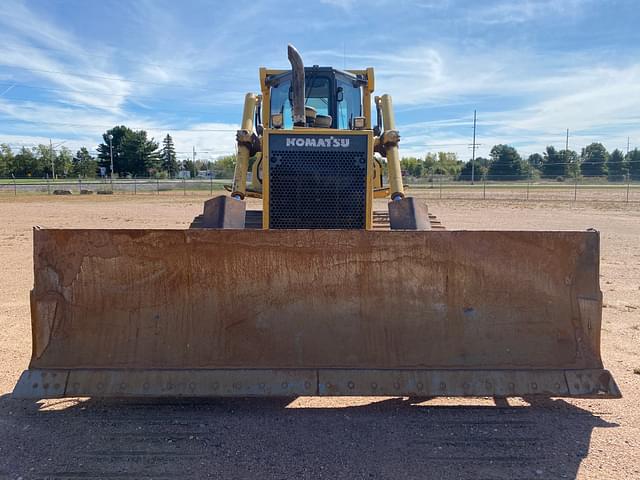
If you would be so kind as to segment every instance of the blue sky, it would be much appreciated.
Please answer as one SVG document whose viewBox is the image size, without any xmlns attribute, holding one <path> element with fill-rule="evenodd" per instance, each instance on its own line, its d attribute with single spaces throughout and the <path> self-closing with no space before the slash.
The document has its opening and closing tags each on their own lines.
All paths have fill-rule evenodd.
<svg viewBox="0 0 640 480">
<path fill-rule="evenodd" d="M 317 64 L 351 68 L 376 67 L 376 93 L 393 95 L 403 155 L 423 155 L 429 151 L 454 151 L 463 159 L 470 158 L 473 110 L 478 109 L 478 155 L 485 155 L 496 142 L 515 145 L 525 156 L 550 144 L 563 148 L 566 128 L 570 128 L 570 147 L 577 149 L 595 140 L 612 149 L 640 146 L 640 3 L 636 0 L 409 1 L 355 0 L 244 2 L 136 0 L 89 1 L 85 0 L 5 1 L 0 2 L 0 141 L 16 147 L 54 140 L 76 150 L 81 144 L 94 149 L 106 129 L 117 124 L 146 129 L 158 140 L 170 132 L 183 158 L 195 147 L 199 158 L 211 158 L 232 152 L 245 92 L 258 90 L 258 66 L 287 68 L 286 44 L 291 42 L 300 50 L 307 65 Z"/>
</svg>

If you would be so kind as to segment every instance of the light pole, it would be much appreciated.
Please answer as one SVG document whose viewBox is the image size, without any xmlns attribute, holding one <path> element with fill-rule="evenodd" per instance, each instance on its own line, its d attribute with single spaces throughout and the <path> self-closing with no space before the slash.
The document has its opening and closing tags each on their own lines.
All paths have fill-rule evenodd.
<svg viewBox="0 0 640 480">
<path fill-rule="evenodd" d="M 113 136 L 114 135 L 110 134 L 108 135 L 110 150 L 110 168 L 111 172 L 110 177 L 111 185 L 113 182 L 114 165 L 113 162 L 113 155 L 112 142 Z"/>
</svg>

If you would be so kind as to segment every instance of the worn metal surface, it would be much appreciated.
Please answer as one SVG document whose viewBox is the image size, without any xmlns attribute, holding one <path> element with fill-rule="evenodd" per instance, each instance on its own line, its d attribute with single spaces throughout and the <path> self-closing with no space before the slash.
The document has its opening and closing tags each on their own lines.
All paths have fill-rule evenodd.
<svg viewBox="0 0 640 480">
<path fill-rule="evenodd" d="M 613 378 L 609 372 L 605 370 L 584 370 L 566 371 L 567 384 L 569 389 L 570 396 L 596 395 L 610 393 L 617 397 L 622 396 Z"/>
<path fill-rule="evenodd" d="M 398 200 L 393 200 L 388 203 L 390 226 L 391 230 L 417 230 L 421 231 L 430 229 L 430 220 L 427 206 L 424 201 L 413 197 L 405 197 Z"/>
<path fill-rule="evenodd" d="M 64 371 L 31 370 L 24 372 L 12 395 L 19 398 L 47 398 L 92 396 L 105 397 L 151 397 L 278 396 L 282 397 L 319 395 L 326 396 L 417 396 L 426 397 L 449 396 L 484 396 L 503 397 L 536 395 L 560 397 L 565 396 L 593 398 L 616 398 L 621 394 L 607 370 L 571 371 L 551 370 L 440 370 L 293 369 L 279 370 L 257 369 L 234 369 L 142 370 L 72 369 Z M 42 378 L 48 386 L 47 379 L 56 378 L 55 388 L 43 388 Z"/>
<path fill-rule="evenodd" d="M 501 397 L 538 395 L 559 397 L 568 396 L 593 398 L 597 397 L 620 398 L 620 392 L 609 372 L 603 369 L 590 371 L 556 370 L 492 370 L 476 369 L 454 370 L 360 370 L 328 369 L 318 371 L 318 395 L 341 395 L 372 396 L 379 395 L 426 396 L 430 397 L 445 396 L 488 396 Z M 574 380 L 576 375 L 593 377 L 594 381 L 582 383 L 582 388 L 571 388 L 568 383 Z"/>
<path fill-rule="evenodd" d="M 519 232 L 447 231 L 413 232 L 295 230 L 287 231 L 216 230 L 76 230 L 36 229 L 34 233 L 35 286 L 32 295 L 33 356 L 29 367 L 35 369 L 342 369 L 392 369 L 567 370 L 603 368 L 599 352 L 601 297 L 598 282 L 598 232 Z"/>
<path fill-rule="evenodd" d="M 204 210 L 201 221 L 201 228 L 208 228 L 241 229 L 245 227 L 245 219 L 246 205 L 244 201 L 232 198 L 225 195 L 220 195 L 204 202 Z"/>
<path fill-rule="evenodd" d="M 22 374 L 13 391 L 13 396 L 19 398 L 54 398 L 63 397 L 65 393 L 69 371 L 65 370 L 25 370 Z"/>
</svg>

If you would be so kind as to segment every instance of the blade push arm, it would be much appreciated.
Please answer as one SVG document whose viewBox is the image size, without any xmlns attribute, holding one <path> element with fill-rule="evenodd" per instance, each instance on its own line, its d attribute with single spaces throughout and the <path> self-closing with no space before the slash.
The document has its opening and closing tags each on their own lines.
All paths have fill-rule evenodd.
<svg viewBox="0 0 640 480">
<path fill-rule="evenodd" d="M 261 150 L 260 140 L 254 130 L 254 120 L 256 109 L 261 101 L 261 96 L 248 92 L 245 98 L 241 129 L 237 131 L 236 137 L 238 150 L 231 197 L 241 200 L 245 198 L 247 185 L 247 175 L 249 163 L 249 158 Z"/>
<path fill-rule="evenodd" d="M 376 138 L 376 150 L 387 159 L 389 175 L 389 184 L 391 200 L 388 205 L 391 230 L 430 230 L 430 223 L 427 206 L 424 202 L 412 197 L 405 197 L 398 146 L 400 136 L 395 126 L 395 120 L 391 97 L 386 94 L 374 99 L 378 113 L 382 115 L 382 124 L 380 136 Z"/>
<path fill-rule="evenodd" d="M 379 144 L 381 152 L 387 159 L 389 174 L 389 181 L 392 200 L 404 198 L 404 192 L 398 146 L 400 136 L 396 128 L 391 96 L 386 94 L 381 97 L 375 97 L 376 107 L 382 112 L 383 126 L 384 129 L 379 138 Z"/>
</svg>

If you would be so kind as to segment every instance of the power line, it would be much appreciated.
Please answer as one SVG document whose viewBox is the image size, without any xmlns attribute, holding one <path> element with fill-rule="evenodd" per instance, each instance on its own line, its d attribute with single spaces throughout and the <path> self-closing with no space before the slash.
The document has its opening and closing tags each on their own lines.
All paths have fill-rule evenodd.
<svg viewBox="0 0 640 480">
<path fill-rule="evenodd" d="M 475 176 L 475 152 L 477 144 L 476 143 L 476 110 L 474 109 L 473 125 L 472 156 L 472 161 L 471 166 L 472 168 L 471 183 L 474 184 Z"/>
</svg>

